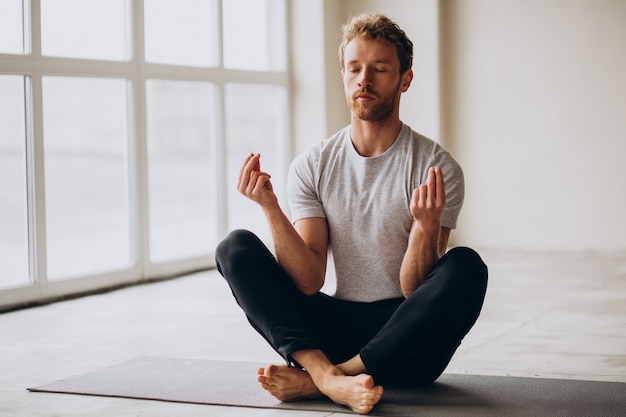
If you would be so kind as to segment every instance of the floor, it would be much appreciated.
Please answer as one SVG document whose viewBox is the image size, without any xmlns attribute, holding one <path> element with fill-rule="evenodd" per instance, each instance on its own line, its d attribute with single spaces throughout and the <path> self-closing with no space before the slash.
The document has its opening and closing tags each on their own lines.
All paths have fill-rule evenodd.
<svg viewBox="0 0 626 417">
<path fill-rule="evenodd" d="M 112 292 L 0 315 L 0 416 L 23 417 L 43 416 L 84 417 L 116 416 L 184 417 L 189 416 L 255 417 L 270 416 L 322 417 L 329 413 L 253 409 L 27 392 L 27 388 L 145 355 L 188 358 L 280 362 L 278 356 L 250 329 L 218 273 L 212 270 L 168 281 L 132 287 Z M 483 256 L 490 269 L 490 284 L 482 315 L 455 355 L 446 372 L 596 380 L 626 382 L 626 253 L 611 254 L 593 253 L 515 253 L 483 252 Z"/>
</svg>

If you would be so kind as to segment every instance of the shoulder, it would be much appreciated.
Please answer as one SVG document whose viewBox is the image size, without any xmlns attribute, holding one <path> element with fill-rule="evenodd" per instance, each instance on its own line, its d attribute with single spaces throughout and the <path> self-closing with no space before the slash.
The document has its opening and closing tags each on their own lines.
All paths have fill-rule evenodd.
<svg viewBox="0 0 626 417">
<path fill-rule="evenodd" d="M 423 153 L 428 154 L 430 153 L 435 154 L 448 153 L 444 146 L 434 140 L 427 137 L 417 132 L 407 125 L 403 125 L 400 136 L 404 138 L 407 144 L 412 148 Z"/>
<path fill-rule="evenodd" d="M 401 134 L 407 147 L 407 151 L 425 163 L 443 166 L 447 166 L 454 170 L 461 170 L 460 165 L 448 150 L 441 144 L 411 129 L 408 125 L 404 125 Z"/>
<path fill-rule="evenodd" d="M 301 153 L 295 157 L 291 164 L 291 170 L 312 169 L 317 169 L 320 165 L 326 162 L 339 152 L 342 148 L 346 137 L 349 138 L 350 128 L 348 125 L 331 136 L 312 145 L 307 148 Z"/>
</svg>

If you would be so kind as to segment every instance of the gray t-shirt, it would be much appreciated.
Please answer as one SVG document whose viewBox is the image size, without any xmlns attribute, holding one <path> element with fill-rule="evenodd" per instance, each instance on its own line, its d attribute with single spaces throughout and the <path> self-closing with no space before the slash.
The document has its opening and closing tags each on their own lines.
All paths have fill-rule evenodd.
<svg viewBox="0 0 626 417">
<path fill-rule="evenodd" d="M 440 166 L 444 176 L 447 206 L 442 217 L 442 226 L 454 228 L 464 199 L 464 177 L 460 166 L 444 148 L 435 142 L 415 132 L 404 124 L 396 141 L 384 154 L 369 158 L 359 155 L 352 144 L 350 125 L 331 137 L 316 144 L 295 159 L 291 164 L 287 186 L 287 194 L 293 223 L 302 218 L 325 217 L 328 223 L 330 247 L 337 283 L 335 297 L 353 301 L 370 302 L 402 296 L 399 280 L 400 266 L 407 247 L 412 220 L 409 204 L 414 189 L 426 182 L 429 167 Z"/>
</svg>

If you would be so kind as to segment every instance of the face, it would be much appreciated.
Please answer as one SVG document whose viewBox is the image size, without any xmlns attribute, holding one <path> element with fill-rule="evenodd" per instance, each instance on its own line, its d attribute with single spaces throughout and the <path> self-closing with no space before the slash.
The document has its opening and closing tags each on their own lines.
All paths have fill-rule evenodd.
<svg viewBox="0 0 626 417">
<path fill-rule="evenodd" d="M 410 69 L 403 74 L 399 72 L 400 65 L 397 53 L 396 47 L 384 41 L 374 40 L 367 40 L 361 37 L 357 37 L 347 44 L 344 51 L 344 67 L 342 74 L 347 103 L 350 107 L 354 117 L 366 121 L 383 121 L 398 113 L 400 95 L 407 90 L 412 78 L 412 73 Z"/>
</svg>

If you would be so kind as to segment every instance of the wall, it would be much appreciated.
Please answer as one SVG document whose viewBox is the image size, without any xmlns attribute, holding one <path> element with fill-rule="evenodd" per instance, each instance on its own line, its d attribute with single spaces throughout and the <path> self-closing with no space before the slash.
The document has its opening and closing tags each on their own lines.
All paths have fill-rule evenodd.
<svg viewBox="0 0 626 417">
<path fill-rule="evenodd" d="M 444 98 L 444 136 L 465 169 L 467 184 L 467 200 L 459 223 L 458 240 L 475 246 L 537 250 L 626 250 L 626 98 L 626 2 L 619 0 L 525 0 L 454 0 L 441 2 L 443 76 L 446 84 Z"/>
</svg>

